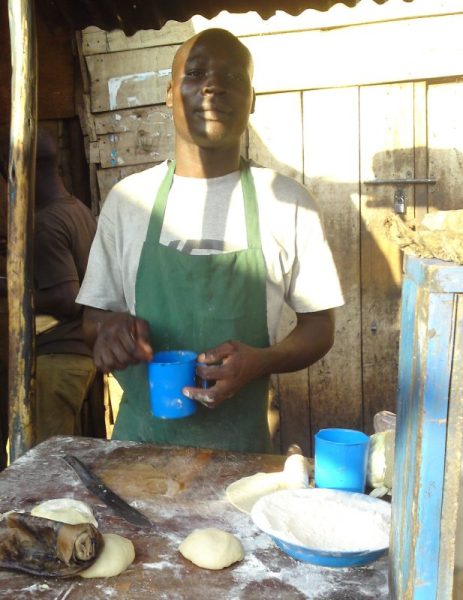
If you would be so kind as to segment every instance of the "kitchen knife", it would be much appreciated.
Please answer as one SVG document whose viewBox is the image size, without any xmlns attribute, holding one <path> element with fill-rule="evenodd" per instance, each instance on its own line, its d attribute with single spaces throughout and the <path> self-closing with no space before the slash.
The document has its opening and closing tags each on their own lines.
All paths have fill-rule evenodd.
<svg viewBox="0 0 463 600">
<path fill-rule="evenodd" d="M 74 471 L 78 476 L 87 489 L 101 500 L 117 514 L 129 522 L 140 527 L 151 527 L 152 523 L 140 512 L 131 506 L 121 498 L 92 473 L 90 469 L 77 458 L 72 455 L 65 455 L 63 459 Z"/>
</svg>

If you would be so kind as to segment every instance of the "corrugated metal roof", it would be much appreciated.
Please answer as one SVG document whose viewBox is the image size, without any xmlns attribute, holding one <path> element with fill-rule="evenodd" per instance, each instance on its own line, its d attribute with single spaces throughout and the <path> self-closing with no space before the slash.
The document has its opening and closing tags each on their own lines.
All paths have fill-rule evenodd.
<svg viewBox="0 0 463 600">
<path fill-rule="evenodd" d="M 360 0 L 164 0 L 36 0 L 36 8 L 47 22 L 68 26 L 76 31 L 92 25 L 108 31 L 120 29 L 127 35 L 133 35 L 136 31 L 146 29 L 159 29 L 169 20 L 184 22 L 196 14 L 210 19 L 224 10 L 234 13 L 242 13 L 255 10 L 262 18 L 266 19 L 274 15 L 278 9 L 295 16 L 307 9 L 325 11 L 339 3 L 351 7 L 355 6 Z M 383 4 L 388 0 L 374 0 L 378 4 Z M 403 0 L 409 2 L 414 0 Z"/>
</svg>

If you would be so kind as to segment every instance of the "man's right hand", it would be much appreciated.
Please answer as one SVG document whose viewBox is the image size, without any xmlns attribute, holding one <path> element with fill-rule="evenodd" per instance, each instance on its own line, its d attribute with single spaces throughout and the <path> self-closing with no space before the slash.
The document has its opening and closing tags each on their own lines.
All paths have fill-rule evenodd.
<svg viewBox="0 0 463 600">
<path fill-rule="evenodd" d="M 153 353 L 149 338 L 149 327 L 148 322 L 127 313 L 106 313 L 106 317 L 97 324 L 97 334 L 94 346 L 94 360 L 96 368 L 105 374 L 114 370 L 123 369 L 128 366 L 151 360 Z"/>
</svg>

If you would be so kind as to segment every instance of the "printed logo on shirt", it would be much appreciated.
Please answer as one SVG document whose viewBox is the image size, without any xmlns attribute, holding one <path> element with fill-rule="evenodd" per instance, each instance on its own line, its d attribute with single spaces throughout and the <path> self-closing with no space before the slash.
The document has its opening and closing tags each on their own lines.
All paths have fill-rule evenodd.
<svg viewBox="0 0 463 600">
<path fill-rule="evenodd" d="M 237 251 L 241 249 L 232 244 L 222 240 L 205 239 L 203 240 L 171 240 L 168 245 L 168 246 L 186 254 L 207 254 L 231 252 Z"/>
</svg>

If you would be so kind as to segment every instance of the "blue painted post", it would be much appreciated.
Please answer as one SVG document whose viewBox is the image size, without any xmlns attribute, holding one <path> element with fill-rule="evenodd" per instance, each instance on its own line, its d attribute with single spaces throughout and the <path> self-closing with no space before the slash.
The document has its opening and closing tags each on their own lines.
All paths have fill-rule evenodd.
<svg viewBox="0 0 463 600">
<path fill-rule="evenodd" d="M 463 363 L 463 266 L 444 261 L 406 256 L 402 300 L 401 334 L 399 356 L 399 385 L 397 403 L 396 447 L 392 507 L 392 524 L 390 558 L 390 581 L 391 597 L 395 600 L 442 600 L 450 598 L 452 594 L 459 469 L 462 445 Z"/>
</svg>

